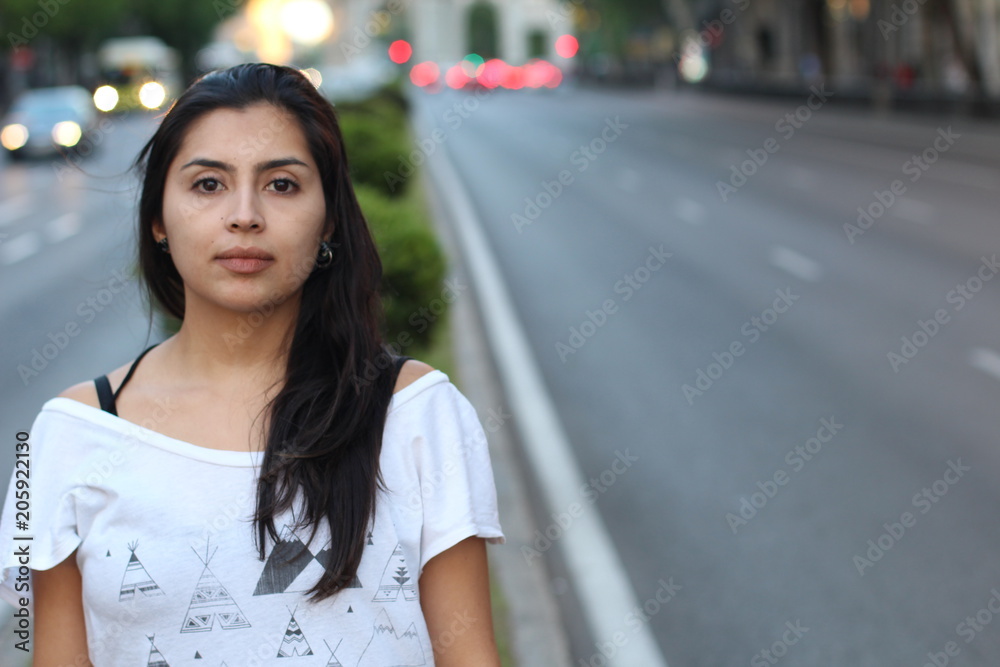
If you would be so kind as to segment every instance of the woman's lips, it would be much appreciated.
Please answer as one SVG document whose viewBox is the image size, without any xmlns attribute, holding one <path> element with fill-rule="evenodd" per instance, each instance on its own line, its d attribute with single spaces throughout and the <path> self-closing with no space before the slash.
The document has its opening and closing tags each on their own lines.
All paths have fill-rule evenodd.
<svg viewBox="0 0 1000 667">
<path fill-rule="evenodd" d="M 221 257 L 216 259 L 221 265 L 233 272 L 243 274 L 250 274 L 260 272 L 272 264 L 275 260 L 261 257 L 245 257 L 236 256 L 232 257 Z"/>
</svg>

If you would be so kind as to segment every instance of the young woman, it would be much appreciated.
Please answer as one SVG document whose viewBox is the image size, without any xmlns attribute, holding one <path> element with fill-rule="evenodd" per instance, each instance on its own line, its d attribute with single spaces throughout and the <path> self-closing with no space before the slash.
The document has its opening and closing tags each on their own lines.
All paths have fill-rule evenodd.
<svg viewBox="0 0 1000 667">
<path fill-rule="evenodd" d="M 14 477 L 0 524 L 0 594 L 15 606 L 26 593 L 18 587 L 17 546 L 29 544 L 35 667 L 63 665 L 342 665 L 352 667 L 399 665 L 499 665 L 492 632 L 485 542 L 503 542 L 488 451 L 475 411 L 444 374 L 418 361 L 395 358 L 380 339 L 378 289 L 382 266 L 348 178 L 348 163 L 334 110 L 296 69 L 251 63 L 205 75 L 178 99 L 138 157 L 143 176 L 138 229 L 140 271 L 152 297 L 183 322 L 177 334 L 107 376 L 72 387 L 43 407 L 29 436 L 32 510 L 27 529 L 17 523 Z"/>
</svg>

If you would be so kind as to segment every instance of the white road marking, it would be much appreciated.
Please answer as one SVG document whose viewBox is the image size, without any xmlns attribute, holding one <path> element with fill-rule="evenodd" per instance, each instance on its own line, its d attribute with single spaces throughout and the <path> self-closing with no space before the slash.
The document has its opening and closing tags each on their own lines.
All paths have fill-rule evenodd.
<svg viewBox="0 0 1000 667">
<path fill-rule="evenodd" d="M 992 376 L 996 379 L 1000 380 L 1000 353 L 988 348 L 976 347 L 970 352 L 969 361 L 972 366 Z"/>
<path fill-rule="evenodd" d="M 819 263 L 793 250 L 783 246 L 776 246 L 771 250 L 769 260 L 772 265 L 806 281 L 813 282 L 817 281 L 822 275 L 822 269 Z"/>
<path fill-rule="evenodd" d="M 0 263 L 7 265 L 12 265 L 34 254 L 40 250 L 43 244 L 38 232 L 31 231 L 23 234 L 11 240 L 3 242 L 0 246 Z"/>
<path fill-rule="evenodd" d="M 891 207 L 892 214 L 901 219 L 926 225 L 931 223 L 935 214 L 935 210 L 933 206 L 910 198 L 902 197 Z"/>
<path fill-rule="evenodd" d="M 545 503 L 549 512 L 561 512 L 580 499 L 579 490 L 586 482 L 544 382 L 522 325 L 474 207 L 444 149 L 430 155 L 428 166 L 449 197 L 443 199 L 456 228 L 457 236 L 466 256 L 477 294 L 482 303 L 486 330 L 496 358 L 502 360 L 499 371 L 527 445 L 525 449 L 533 471 L 541 479 Z M 639 605 L 621 560 L 599 513 L 592 507 L 581 514 L 558 541 L 594 640 L 605 641 L 621 632 L 623 619 Z M 611 667 L 668 667 L 650 631 L 643 631 L 630 637 L 605 664 Z M 432 127 L 432 122 L 421 109 L 417 114 L 422 127 Z"/>
<path fill-rule="evenodd" d="M 675 206 L 675 213 L 680 219 L 689 224 L 702 224 L 707 216 L 707 210 L 703 205 L 693 199 L 685 198 L 679 198 Z"/>
<path fill-rule="evenodd" d="M 77 213 L 73 212 L 63 215 L 51 221 L 44 226 L 44 230 L 47 238 L 50 242 L 55 243 L 75 235 L 80 231 L 81 225 L 81 218 Z"/>
</svg>

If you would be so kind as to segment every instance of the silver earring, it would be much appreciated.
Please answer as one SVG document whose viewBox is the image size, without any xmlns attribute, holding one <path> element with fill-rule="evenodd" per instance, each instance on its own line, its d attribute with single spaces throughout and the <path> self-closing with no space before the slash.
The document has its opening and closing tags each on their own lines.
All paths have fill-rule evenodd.
<svg viewBox="0 0 1000 667">
<path fill-rule="evenodd" d="M 331 246 L 327 241 L 323 241 L 320 245 L 318 256 L 316 262 L 316 267 L 320 269 L 325 269 L 333 262 L 333 254 Z"/>
<path fill-rule="evenodd" d="M 156 242 L 156 244 L 160 251 L 170 255 L 170 251 L 168 241 L 166 237 L 165 237 Z"/>
</svg>

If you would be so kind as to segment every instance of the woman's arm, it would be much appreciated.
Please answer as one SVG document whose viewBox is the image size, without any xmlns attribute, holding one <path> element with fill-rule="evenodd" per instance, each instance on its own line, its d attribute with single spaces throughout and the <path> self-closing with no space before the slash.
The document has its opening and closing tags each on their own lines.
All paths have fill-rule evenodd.
<svg viewBox="0 0 1000 667">
<path fill-rule="evenodd" d="M 435 663 L 439 667 L 499 667 L 500 663 L 494 636 L 490 600 L 488 565 L 484 539 L 471 536 L 432 558 L 425 566 L 419 580 L 421 604 L 432 643 Z"/>
<path fill-rule="evenodd" d="M 32 570 L 35 623 L 34 628 L 33 667 L 54 667 L 68 665 L 75 667 L 92 667 L 88 654 L 82 598 L 82 579 L 76 563 L 76 551 L 62 562 L 49 570 Z"/>
</svg>

